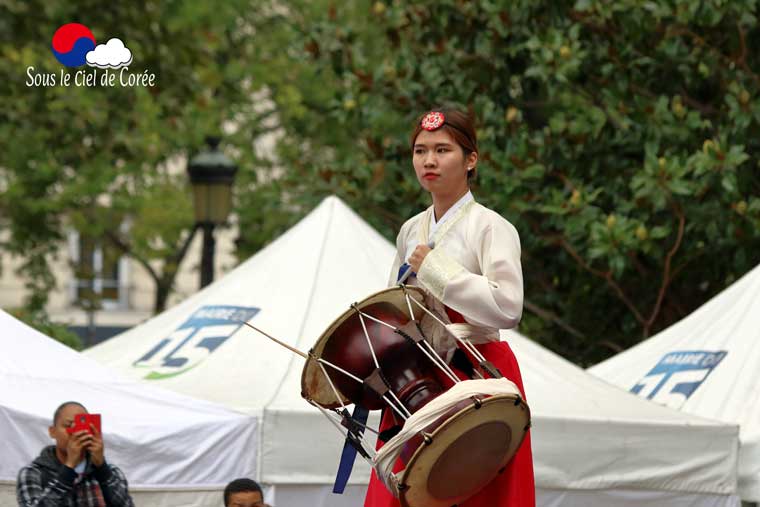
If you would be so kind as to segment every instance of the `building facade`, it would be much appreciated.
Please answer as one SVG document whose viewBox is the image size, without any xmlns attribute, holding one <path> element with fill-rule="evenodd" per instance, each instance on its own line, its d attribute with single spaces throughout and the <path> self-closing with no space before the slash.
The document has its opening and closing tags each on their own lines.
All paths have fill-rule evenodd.
<svg viewBox="0 0 760 507">
<path fill-rule="evenodd" d="M 50 267 L 56 279 L 55 289 L 49 294 L 46 309 L 53 321 L 67 326 L 81 337 L 86 347 L 128 329 L 153 316 L 156 293 L 156 285 L 146 269 L 134 259 L 120 254 L 113 245 L 94 242 L 79 235 L 76 230 L 71 230 L 61 245 L 56 259 L 50 259 Z M 23 260 L 0 250 L 0 308 L 6 311 L 21 307 L 28 294 L 24 279 L 17 273 Z M 193 239 L 175 280 L 174 288 L 167 303 L 167 308 L 181 301 L 199 290 L 202 234 L 199 230 Z M 234 241 L 238 229 L 234 226 L 215 229 L 216 246 L 215 255 L 215 281 L 238 264 L 234 254 Z M 92 310 L 87 309 L 95 300 L 99 308 Z"/>
</svg>

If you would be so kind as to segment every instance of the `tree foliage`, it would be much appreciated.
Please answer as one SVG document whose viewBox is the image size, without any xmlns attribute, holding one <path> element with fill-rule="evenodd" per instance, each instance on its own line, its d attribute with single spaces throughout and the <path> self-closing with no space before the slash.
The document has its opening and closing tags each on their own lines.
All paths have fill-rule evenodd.
<svg viewBox="0 0 760 507">
<path fill-rule="evenodd" d="M 22 272 L 30 292 L 27 307 L 40 312 L 55 281 L 49 269 L 50 260 L 58 254 L 68 229 L 74 228 L 97 241 L 106 241 L 138 261 L 149 273 L 156 283 L 155 311 L 164 307 L 192 231 L 192 212 L 186 174 L 170 168 L 203 146 L 203 137 L 220 132 L 223 125 L 250 104 L 255 82 L 248 75 L 256 20 L 248 2 L 232 1 L 219 4 L 174 1 L 162 2 L 145 0 L 112 5 L 104 9 L 101 2 L 54 3 L 38 1 L 3 3 L 0 9 L 0 69 L 5 77 L 0 83 L 3 107 L 0 111 L 0 178 L 2 223 L 12 234 L 4 248 L 23 259 Z M 117 36 L 133 51 L 129 74 L 155 73 L 155 86 L 74 86 L 76 73 L 104 73 L 91 67 L 65 68 L 56 61 L 50 50 L 52 35 L 58 27 L 73 20 L 89 26 L 99 44 Z M 33 74 L 69 72 L 72 85 L 27 86 L 29 68 Z M 256 127 L 249 127 L 244 134 L 252 135 Z M 252 145 L 250 137 L 242 145 Z"/>
<path fill-rule="evenodd" d="M 329 192 L 338 194 L 391 238 L 402 222 L 427 204 L 412 174 L 408 138 L 415 116 L 436 105 L 448 102 L 466 108 L 477 118 L 481 163 L 475 196 L 513 222 L 521 232 L 527 308 L 520 330 L 579 363 L 595 362 L 682 318 L 760 261 L 760 177 L 758 171 L 760 108 L 760 44 L 755 1 L 706 0 L 609 1 L 579 0 L 574 2 L 462 0 L 408 2 L 382 1 L 341 4 L 330 2 L 277 2 L 289 8 L 288 22 L 278 27 L 285 42 L 262 56 L 278 70 L 265 77 L 283 130 L 276 151 L 287 171 L 245 198 L 240 217 L 254 232 L 280 228 L 289 220 L 272 214 L 274 196 L 285 195 L 293 205 L 291 220 Z M 256 234 L 250 235 L 248 247 L 257 248 Z"/>
</svg>

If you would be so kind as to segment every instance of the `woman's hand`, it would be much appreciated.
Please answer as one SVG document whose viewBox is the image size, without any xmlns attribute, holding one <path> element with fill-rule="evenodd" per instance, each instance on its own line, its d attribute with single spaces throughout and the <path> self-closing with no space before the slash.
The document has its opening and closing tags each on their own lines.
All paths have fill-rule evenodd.
<svg viewBox="0 0 760 507">
<path fill-rule="evenodd" d="M 419 273 L 419 271 L 424 260 L 424 259 L 431 250 L 431 248 L 427 245 L 421 245 L 423 244 L 417 246 L 409 258 L 407 262 L 412 268 L 415 273 Z"/>
</svg>

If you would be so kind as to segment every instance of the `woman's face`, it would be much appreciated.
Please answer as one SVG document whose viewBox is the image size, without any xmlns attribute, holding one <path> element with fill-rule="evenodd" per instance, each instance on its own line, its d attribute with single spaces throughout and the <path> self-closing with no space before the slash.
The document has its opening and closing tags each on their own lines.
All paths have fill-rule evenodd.
<svg viewBox="0 0 760 507">
<path fill-rule="evenodd" d="M 433 194 L 443 195 L 464 193 L 468 187 L 467 174 L 469 168 L 474 166 L 477 159 L 477 153 L 472 153 L 466 157 L 462 148 L 449 133 L 442 129 L 432 131 L 421 130 L 416 139 L 413 149 L 413 164 L 417 178 L 423 188 Z"/>
</svg>

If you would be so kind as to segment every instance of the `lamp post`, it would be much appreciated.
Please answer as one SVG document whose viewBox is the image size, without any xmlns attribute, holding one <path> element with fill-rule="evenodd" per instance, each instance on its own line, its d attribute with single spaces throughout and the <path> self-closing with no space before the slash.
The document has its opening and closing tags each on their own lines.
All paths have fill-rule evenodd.
<svg viewBox="0 0 760 507">
<path fill-rule="evenodd" d="M 214 273 L 214 258 L 215 242 L 213 234 L 214 228 L 218 225 L 224 224 L 231 208 L 232 200 L 232 186 L 237 170 L 237 166 L 219 150 L 220 137 L 207 137 L 206 142 L 208 146 L 189 161 L 187 169 L 193 189 L 195 216 L 196 226 L 203 230 L 203 243 L 200 278 L 200 288 L 204 287 L 213 281 Z"/>
</svg>

